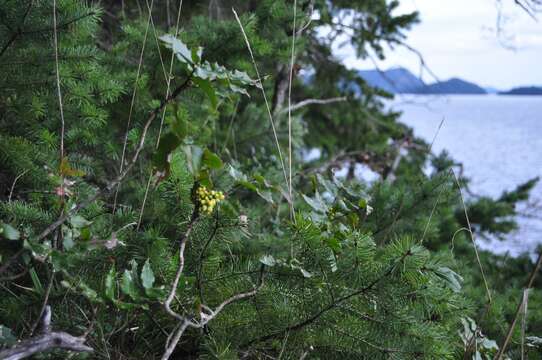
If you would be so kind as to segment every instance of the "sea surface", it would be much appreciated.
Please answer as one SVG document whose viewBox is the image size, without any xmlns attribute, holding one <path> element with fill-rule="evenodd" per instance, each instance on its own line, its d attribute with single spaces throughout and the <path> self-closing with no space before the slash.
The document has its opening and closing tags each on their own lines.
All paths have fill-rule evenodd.
<svg viewBox="0 0 542 360">
<path fill-rule="evenodd" d="M 514 189 L 517 185 L 537 176 L 542 176 L 542 96 L 457 95 L 445 96 L 422 96 L 404 95 L 397 98 L 389 105 L 394 109 L 403 111 L 401 121 L 413 128 L 415 134 L 430 143 L 437 133 L 432 149 L 436 153 L 446 149 L 452 157 L 464 165 L 464 175 L 471 179 L 470 188 L 476 194 L 498 197 L 504 191 Z M 533 191 L 528 204 L 523 204 L 519 210 L 524 214 L 517 219 L 521 228 L 502 241 L 477 239 L 478 246 L 499 253 L 509 252 L 512 256 L 527 252 L 532 254 L 542 242 L 542 182 L 539 182 Z M 437 131 L 443 119 L 442 128 Z"/>
</svg>

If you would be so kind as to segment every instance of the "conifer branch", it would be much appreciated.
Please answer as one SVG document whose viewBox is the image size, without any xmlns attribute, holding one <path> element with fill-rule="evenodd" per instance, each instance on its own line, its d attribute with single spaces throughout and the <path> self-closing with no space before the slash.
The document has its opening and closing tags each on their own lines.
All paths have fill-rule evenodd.
<svg viewBox="0 0 542 360">
<path fill-rule="evenodd" d="M 391 266 L 381 275 L 366 286 L 336 299 L 331 303 L 320 310 L 311 316 L 295 324 L 286 327 L 276 332 L 254 339 L 242 346 L 247 347 L 253 344 L 266 341 L 283 335 L 287 333 L 300 330 L 318 320 L 321 316 L 338 307 L 345 301 L 357 296 L 365 293 L 371 290 L 385 278 L 392 274 L 399 264 L 403 262 L 406 257 L 412 254 L 410 250 L 405 253 Z"/>
<path fill-rule="evenodd" d="M 140 154 L 144 147 L 147 133 L 150 126 L 156 118 L 160 111 L 168 104 L 178 96 L 191 85 L 192 73 L 188 78 L 172 92 L 172 94 L 162 101 L 160 105 L 151 112 L 145 123 L 139 142 L 138 146 L 130 162 L 128 163 L 123 172 L 118 175 L 115 179 L 111 181 L 103 188 L 97 190 L 95 194 L 86 200 L 78 204 L 58 218 L 56 221 L 51 224 L 38 235 L 36 239 L 39 242 L 49 235 L 69 218 L 80 210 L 86 208 L 101 196 L 113 190 L 127 175 L 132 169 L 137 162 Z"/>
<path fill-rule="evenodd" d="M 149 28 L 152 18 L 152 2 L 150 8 L 143 40 L 139 58 L 137 70 L 133 88 L 126 126 L 126 129 L 123 144 L 120 165 L 120 173 L 122 173 L 124 165 L 125 159 L 128 140 L 128 136 L 131 124 L 131 122 L 137 89 L 143 62 L 143 58 L 147 41 Z M 116 189 L 113 204 L 113 208 L 112 212 L 115 213 L 117 204 L 118 193 L 119 193 L 121 183 L 120 182 Z"/>
<path fill-rule="evenodd" d="M 23 16 L 21 23 L 18 28 L 16 32 L 12 35 L 0 51 L 0 57 L 2 56 L 11 45 L 17 38 L 18 37 L 23 34 L 22 28 L 24 25 L 32 7 L 32 5 L 33 1 L 29 1 L 28 5 Z"/>
<path fill-rule="evenodd" d="M 153 175 L 152 170 L 149 175 L 140 211 L 139 218 L 137 224 L 137 229 L 139 229 L 142 221 L 148 195 L 150 188 L 151 182 Z M 173 51 L 170 58 L 169 72 L 166 78 L 166 97 L 169 96 L 170 91 L 171 87 L 171 81 L 173 78 L 173 66 L 175 58 L 175 54 Z M 159 148 L 162 131 L 165 117 L 166 109 L 164 108 L 161 115 L 160 125 L 159 127 L 155 149 Z M 180 18 L 182 10 L 182 5 L 183 1 L 180 0 L 177 15 L 175 30 L 175 38 L 177 38 L 179 32 Z M 161 53 L 159 54 L 161 61 L 162 59 Z M 169 4 L 168 6 L 168 16 L 169 14 Z M 155 33 L 155 38 L 157 38 L 156 35 L 156 30 Z"/>
</svg>

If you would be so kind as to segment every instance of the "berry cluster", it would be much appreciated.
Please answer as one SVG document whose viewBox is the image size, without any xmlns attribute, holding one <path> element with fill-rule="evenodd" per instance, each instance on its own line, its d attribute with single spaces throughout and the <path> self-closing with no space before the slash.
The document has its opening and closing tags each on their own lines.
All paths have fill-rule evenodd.
<svg viewBox="0 0 542 360">
<path fill-rule="evenodd" d="M 225 198 L 224 194 L 220 191 L 210 190 L 204 186 L 200 186 L 197 190 L 197 194 L 198 200 L 200 207 L 200 209 L 204 214 L 209 215 L 212 213 L 216 204 Z"/>
</svg>

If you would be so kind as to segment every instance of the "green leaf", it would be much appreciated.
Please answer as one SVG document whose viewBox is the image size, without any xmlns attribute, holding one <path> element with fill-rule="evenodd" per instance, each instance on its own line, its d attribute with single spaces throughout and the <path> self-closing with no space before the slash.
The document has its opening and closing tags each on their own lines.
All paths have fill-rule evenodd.
<svg viewBox="0 0 542 360">
<path fill-rule="evenodd" d="M 229 168 L 229 173 L 231 177 L 235 180 L 239 182 L 242 181 L 247 181 L 247 176 L 239 170 L 233 166 L 231 164 Z"/>
<path fill-rule="evenodd" d="M 312 274 L 306 270 L 300 267 L 299 269 L 302 274 L 305 278 L 309 278 L 312 277 Z"/>
<path fill-rule="evenodd" d="M 191 50 L 191 58 L 194 64 L 195 63 L 200 63 L 201 61 L 203 51 L 203 47 L 196 47 Z"/>
<path fill-rule="evenodd" d="M 167 34 L 160 37 L 160 40 L 164 42 L 166 47 L 170 48 L 177 57 L 181 62 L 191 64 L 193 63 L 192 58 L 192 52 L 188 48 L 183 42 L 172 35 Z"/>
<path fill-rule="evenodd" d="M 275 203 L 274 202 L 271 191 L 261 191 L 257 189 L 256 190 L 257 194 L 267 202 L 271 204 Z"/>
<path fill-rule="evenodd" d="M 439 277 L 443 279 L 450 288 L 455 292 L 459 292 L 461 289 L 461 281 L 463 281 L 463 278 L 458 274 L 452 270 L 447 267 L 438 267 L 438 268 L 434 270 L 435 274 Z"/>
<path fill-rule="evenodd" d="M 145 289 L 150 289 L 152 288 L 155 281 L 155 277 L 151 267 L 150 263 L 148 258 L 144 265 L 141 274 L 141 278 L 142 284 Z"/>
<path fill-rule="evenodd" d="M 311 198 L 303 194 L 302 195 L 303 199 L 307 202 L 308 205 L 316 211 L 321 213 L 325 213 L 327 211 L 327 207 L 326 205 L 320 197 L 318 192 L 316 192 L 315 198 Z"/>
<path fill-rule="evenodd" d="M 201 169 L 197 177 L 197 181 L 201 184 L 200 185 L 204 186 L 208 188 L 214 188 L 213 183 L 208 169 Z"/>
<path fill-rule="evenodd" d="M 211 151 L 207 149 L 205 149 L 203 153 L 203 157 L 202 160 L 204 165 L 211 169 L 219 169 L 223 167 L 223 163 L 221 159 L 216 154 Z"/>
<path fill-rule="evenodd" d="M 9 240 L 19 240 L 20 238 L 20 233 L 17 229 L 10 225 L 5 223 L 1 223 L 3 224 L 0 224 L 0 235 Z"/>
<path fill-rule="evenodd" d="M 187 164 L 190 172 L 193 176 L 197 176 L 199 172 L 201 166 L 201 162 L 203 153 L 203 149 L 201 147 L 194 145 L 187 145 L 183 146 L 183 150 L 186 156 Z"/>
<path fill-rule="evenodd" d="M 141 306 L 137 304 L 125 302 L 119 300 L 115 300 L 114 303 L 119 309 L 124 310 L 132 310 L 140 308 Z"/>
<path fill-rule="evenodd" d="M 341 252 L 341 245 L 339 241 L 336 237 L 329 235 L 325 237 L 324 236 L 324 241 L 329 248 L 335 253 L 337 253 Z"/>
<path fill-rule="evenodd" d="M 213 108 L 216 109 L 218 105 L 218 100 L 215 89 L 214 88 L 211 83 L 211 81 L 197 77 L 193 77 L 192 80 L 201 90 L 205 92 L 211 103 Z"/>
<path fill-rule="evenodd" d="M 122 280 L 121 283 L 121 289 L 123 293 L 129 296 L 134 300 L 138 300 L 139 298 L 138 290 L 131 271 L 127 270 L 125 270 L 123 274 Z"/>
<path fill-rule="evenodd" d="M 177 147 L 181 145 L 182 139 L 175 134 L 171 132 L 167 132 L 161 137 L 159 146 L 153 157 L 153 164 L 158 171 L 165 171 L 168 175 L 170 167 L 170 155 Z"/>
<path fill-rule="evenodd" d="M 0 348 L 3 347 L 9 347 L 15 344 L 17 341 L 16 337 L 12 333 L 11 329 L 3 325 L 0 325 Z"/>
<path fill-rule="evenodd" d="M 145 293 L 147 296 L 149 298 L 161 301 L 162 300 L 166 297 L 167 293 L 167 291 L 162 287 L 157 288 L 153 288 L 145 289 Z"/>
<path fill-rule="evenodd" d="M 78 229 L 81 228 L 89 226 L 89 225 L 93 223 L 87 220 L 83 217 L 79 215 L 75 215 L 70 218 L 70 223 L 72 226 L 73 227 Z"/>
<path fill-rule="evenodd" d="M 62 240 L 63 247 L 67 250 L 71 249 L 75 246 L 74 237 L 75 236 L 74 231 L 66 227 L 62 226 L 62 228 L 64 232 Z"/>
<path fill-rule="evenodd" d="M 272 255 L 265 255 L 261 257 L 259 261 L 263 264 L 269 266 L 269 267 L 273 267 L 276 263 L 276 261 Z"/>
<path fill-rule="evenodd" d="M 99 298 L 97 292 L 84 283 L 82 281 L 78 286 L 79 290 L 80 290 L 82 295 L 92 302 L 103 302 L 103 300 Z"/>
<path fill-rule="evenodd" d="M 240 180 L 239 179 L 238 184 L 247 189 L 253 191 L 257 192 L 258 190 L 258 189 L 255 185 L 248 181 L 244 180 Z"/>
<path fill-rule="evenodd" d="M 113 301 L 115 300 L 116 294 L 116 276 L 117 274 L 114 266 L 113 266 L 108 273 L 105 279 L 105 296 L 109 299 Z"/>
<path fill-rule="evenodd" d="M 34 290 L 40 295 L 44 293 L 43 285 L 42 284 L 37 273 L 34 268 L 31 268 L 29 272 L 33 285 Z"/>
</svg>

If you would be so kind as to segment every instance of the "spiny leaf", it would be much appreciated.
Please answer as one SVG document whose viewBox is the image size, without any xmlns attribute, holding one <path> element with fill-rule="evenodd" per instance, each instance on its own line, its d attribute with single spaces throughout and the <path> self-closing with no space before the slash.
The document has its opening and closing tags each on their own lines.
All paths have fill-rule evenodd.
<svg viewBox="0 0 542 360">
<path fill-rule="evenodd" d="M 114 266 L 113 266 L 108 273 L 105 280 L 105 295 L 108 299 L 113 300 L 115 300 L 116 290 L 116 276 L 117 274 Z"/>
<path fill-rule="evenodd" d="M 149 259 L 147 259 L 143 267 L 141 274 L 141 279 L 143 287 L 148 290 L 152 288 L 154 284 L 155 280 L 155 278 L 154 274 L 150 265 Z"/>
<path fill-rule="evenodd" d="M 192 52 L 188 48 L 183 42 L 172 35 L 168 34 L 159 37 L 166 45 L 166 47 L 170 48 L 177 57 L 181 62 L 191 64 L 193 63 L 192 58 Z"/>
<path fill-rule="evenodd" d="M 138 300 L 139 298 L 138 290 L 134 279 L 131 271 L 127 270 L 125 270 L 123 274 L 122 280 L 121 283 L 121 289 L 123 293 L 129 296 L 134 300 Z"/>
<path fill-rule="evenodd" d="M 218 105 L 218 99 L 214 88 L 209 80 L 204 79 L 197 77 L 193 77 L 193 82 L 203 91 L 204 91 L 207 96 L 211 102 L 212 105 L 214 109 L 216 109 Z"/>
<path fill-rule="evenodd" d="M 5 238 L 9 240 L 19 240 L 20 238 L 20 232 L 12 226 L 8 224 L 4 223 L 0 223 L 0 235 Z"/>
<path fill-rule="evenodd" d="M 209 168 L 210 169 L 219 169 L 223 167 L 223 163 L 219 156 L 207 149 L 205 149 L 203 153 L 203 159 L 202 157 L 203 164 Z"/>
</svg>

